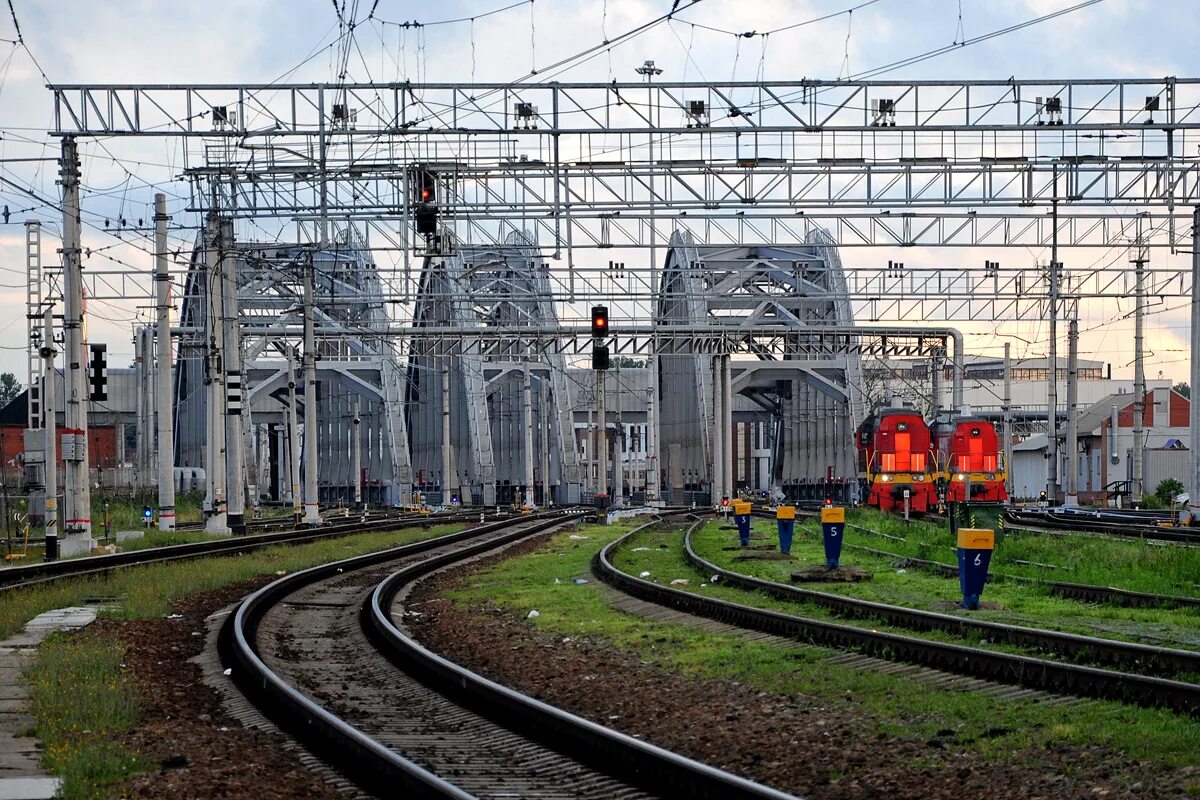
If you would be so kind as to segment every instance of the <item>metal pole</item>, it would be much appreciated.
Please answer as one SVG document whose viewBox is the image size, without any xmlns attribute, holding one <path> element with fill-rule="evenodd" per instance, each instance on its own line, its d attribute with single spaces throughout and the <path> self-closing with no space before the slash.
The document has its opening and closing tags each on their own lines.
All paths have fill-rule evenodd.
<svg viewBox="0 0 1200 800">
<path fill-rule="evenodd" d="M 713 409 L 711 438 L 712 443 L 711 492 L 710 504 L 720 508 L 722 499 L 726 496 L 723 483 L 724 474 L 723 465 L 725 459 L 724 450 L 725 441 L 723 427 L 724 413 L 722 406 L 724 397 L 723 382 L 723 369 L 720 355 L 712 357 L 712 373 Z"/>
<path fill-rule="evenodd" d="M 1012 456 L 1012 409 L 1011 386 L 1011 343 L 1005 341 L 1004 348 L 1003 419 L 1005 485 L 1006 493 L 1011 500 L 1013 493 Z"/>
<path fill-rule="evenodd" d="M 1189 510 L 1192 521 L 1200 519 L 1200 393 L 1200 346 L 1200 292 L 1195 289 L 1200 286 L 1200 206 L 1193 210 L 1192 249 L 1192 289 L 1190 307 L 1191 315 L 1190 384 L 1192 397 L 1189 403 L 1189 479 L 1187 487 L 1189 495 Z"/>
<path fill-rule="evenodd" d="M 207 301 L 206 323 L 208 340 L 206 379 L 207 383 L 207 452 L 206 475 L 208 494 L 209 515 L 205 525 L 208 533 L 228 533 L 226 499 L 226 478 L 225 395 L 220 364 L 224 349 L 223 312 L 224 299 L 220 284 L 219 221 L 214 213 L 208 217 L 205 234 L 205 264 L 204 291 Z"/>
<path fill-rule="evenodd" d="M 440 370 L 442 414 L 441 420 L 442 438 L 442 475 L 443 505 L 449 505 L 451 496 L 453 474 L 451 460 L 452 451 L 451 430 L 450 385 L 450 356 L 446 355 Z"/>
<path fill-rule="evenodd" d="M 63 432 L 66 473 L 65 478 L 65 513 L 62 529 L 66 535 L 77 534 L 91 539 L 90 487 L 88 449 L 88 392 L 86 370 L 81 252 L 81 232 L 79 190 L 80 165 L 75 137 L 63 137 L 60 172 L 63 198 L 63 242 L 62 259 L 63 269 L 65 364 L 65 427 Z"/>
<path fill-rule="evenodd" d="M 304 525 L 318 525 L 322 522 L 319 512 L 318 483 L 318 460 L 317 385 L 315 339 L 315 303 L 314 298 L 315 260 L 311 253 L 304 274 L 304 351 L 303 355 L 305 406 L 304 411 Z"/>
<path fill-rule="evenodd" d="M 170 329 L 170 281 L 167 248 L 167 226 L 169 218 L 166 213 L 166 195 L 158 192 L 155 196 L 155 229 L 157 316 L 158 357 L 157 388 L 157 441 L 159 528 L 164 531 L 173 530 L 176 524 L 175 505 L 173 400 L 172 347 Z"/>
<path fill-rule="evenodd" d="M 725 354 L 720 357 L 721 371 L 722 405 L 722 451 L 724 458 L 722 465 L 722 483 L 724 495 L 732 498 L 735 494 L 732 452 L 733 410 L 731 364 L 731 355 Z"/>
<path fill-rule="evenodd" d="M 232 221 L 221 218 L 218 223 L 218 259 L 222 301 L 222 371 L 225 387 L 225 431 L 227 520 L 233 535 L 245 535 L 247 531 L 245 520 L 246 491 L 244 477 L 243 393 L 241 359 L 241 331 L 237 293 L 237 256 L 232 247 L 233 241 Z"/>
<path fill-rule="evenodd" d="M 301 472 L 296 389 L 296 377 L 295 348 L 289 347 L 287 351 L 288 391 L 288 462 L 294 521 L 300 523 L 302 512 Z"/>
<path fill-rule="evenodd" d="M 548 381 L 542 384 L 539 392 L 541 435 L 541 461 L 542 507 L 552 506 L 551 499 L 549 437 L 549 390 Z"/>
<path fill-rule="evenodd" d="M 355 508 L 361 510 L 364 506 L 363 502 L 361 477 L 362 473 L 361 432 L 360 426 L 361 420 L 361 396 L 356 394 L 354 398 L 353 413 L 353 445 L 352 449 L 353 457 L 353 495 Z"/>
<path fill-rule="evenodd" d="M 1139 219 L 1138 239 L 1135 245 L 1135 304 L 1134 377 L 1133 431 L 1132 468 L 1132 492 L 1134 502 L 1140 503 L 1142 497 L 1145 492 L 1144 481 L 1143 452 L 1145 436 L 1144 431 L 1144 418 L 1146 389 L 1144 367 L 1144 310 L 1145 300 L 1144 277 L 1146 254 L 1144 250 L 1140 231 L 1141 219 Z"/>
<path fill-rule="evenodd" d="M 598 412 L 597 439 L 596 454 L 598 466 L 597 471 L 597 487 L 596 496 L 601 507 L 607 507 L 608 490 L 607 485 L 607 447 L 605 382 L 606 370 L 596 370 L 596 377 Z"/>
<path fill-rule="evenodd" d="M 56 351 L 53 338 L 53 313 L 51 305 L 46 307 L 43 317 L 43 346 L 41 351 L 44 361 L 42 373 L 42 395 L 45 465 L 44 481 L 46 494 L 45 517 L 45 536 L 50 537 L 57 537 L 59 527 L 58 523 L 57 506 L 58 491 L 56 421 L 55 360 Z"/>
<path fill-rule="evenodd" d="M 522 382 L 523 398 L 523 412 L 524 434 L 523 440 L 524 474 L 525 495 L 523 501 L 523 506 L 526 510 L 535 508 L 534 497 L 534 484 L 535 480 L 534 469 L 533 437 L 534 419 L 533 415 L 531 379 L 528 361 L 523 364 Z"/>
<path fill-rule="evenodd" d="M 660 478 L 659 463 L 657 453 L 658 437 L 657 433 L 658 375 L 658 355 L 652 350 L 649 357 L 650 375 L 650 383 L 647 393 L 646 473 L 646 505 L 656 505 L 660 502 L 659 486 Z"/>
<path fill-rule="evenodd" d="M 1065 506 L 1078 506 L 1078 445 L 1076 413 L 1078 368 L 1078 323 L 1077 314 L 1073 314 L 1069 321 L 1068 334 L 1069 355 L 1068 360 L 1067 407 L 1068 414 L 1067 425 L 1067 465 Z"/>
<path fill-rule="evenodd" d="M 1058 477 L 1057 375 L 1057 321 L 1059 298 L 1057 165 L 1053 169 L 1052 248 L 1049 275 L 1049 329 L 1047 407 L 1047 498 L 1051 505 L 1057 504 Z"/>
</svg>

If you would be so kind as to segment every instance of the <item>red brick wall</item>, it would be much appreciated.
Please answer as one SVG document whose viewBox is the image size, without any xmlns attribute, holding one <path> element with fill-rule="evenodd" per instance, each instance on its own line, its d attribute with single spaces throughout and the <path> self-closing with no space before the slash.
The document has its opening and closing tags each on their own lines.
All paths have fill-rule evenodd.
<svg viewBox="0 0 1200 800">
<path fill-rule="evenodd" d="M 110 468 L 118 464 L 116 449 L 116 429 L 112 427 L 89 428 L 88 441 L 89 460 L 91 468 Z M 5 468 L 9 468 L 9 462 L 23 452 L 23 436 L 24 428 L 17 426 L 0 426 L 0 460 Z M 62 465 L 60 438 L 59 464 Z"/>
</svg>

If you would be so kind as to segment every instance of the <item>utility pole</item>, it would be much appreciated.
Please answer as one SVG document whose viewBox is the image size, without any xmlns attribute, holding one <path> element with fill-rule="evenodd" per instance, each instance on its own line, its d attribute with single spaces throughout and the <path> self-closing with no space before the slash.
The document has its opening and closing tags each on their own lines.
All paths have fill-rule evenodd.
<svg viewBox="0 0 1200 800">
<path fill-rule="evenodd" d="M 1144 481 L 1144 418 L 1146 389 L 1144 367 L 1144 315 L 1145 295 L 1144 280 L 1145 264 L 1148 259 L 1148 250 L 1143 239 L 1141 227 L 1142 219 L 1138 219 L 1138 234 L 1132 249 L 1131 259 L 1134 263 L 1135 269 L 1134 399 L 1133 406 L 1133 443 L 1131 463 L 1132 473 L 1132 492 L 1134 502 L 1140 503 L 1141 499 L 1145 492 Z"/>
<path fill-rule="evenodd" d="M 1003 421 L 1005 472 L 1005 487 L 1007 495 L 1011 499 L 1013 492 L 1012 459 L 1012 421 L 1011 386 L 1011 343 L 1005 341 L 1004 348 L 1004 371 L 1003 394 Z"/>
<path fill-rule="evenodd" d="M 1057 373 L 1057 322 L 1059 298 L 1057 165 L 1053 165 L 1052 235 L 1052 249 L 1049 273 L 1049 291 L 1050 297 L 1049 322 L 1048 373 L 1047 400 L 1047 497 L 1051 505 L 1057 505 L 1058 477 Z"/>
<path fill-rule="evenodd" d="M 712 506 L 720 508 L 723 497 L 723 477 L 724 447 L 723 424 L 724 415 L 722 405 L 724 395 L 722 383 L 722 371 L 721 356 L 712 356 L 712 385 L 713 407 L 711 437 L 712 444 L 711 495 L 710 502 Z"/>
<path fill-rule="evenodd" d="M 354 398 L 352 427 L 353 443 L 352 449 L 353 461 L 353 496 L 355 509 L 360 511 L 364 508 L 362 491 L 361 468 L 361 396 L 356 394 Z"/>
<path fill-rule="evenodd" d="M 1068 412 L 1066 449 L 1067 447 L 1067 472 L 1065 506 L 1078 506 L 1078 444 L 1076 410 L 1078 385 L 1078 318 L 1077 307 L 1069 320 L 1068 335 L 1069 354 L 1068 360 L 1067 406 Z"/>
<path fill-rule="evenodd" d="M 598 411 L 597 440 L 596 448 L 597 468 L 597 486 L 596 497 L 603 508 L 608 508 L 608 497 L 607 474 L 608 463 L 607 444 L 605 382 L 606 370 L 596 370 L 596 384 Z"/>
<path fill-rule="evenodd" d="M 245 510 L 246 493 L 244 480 L 243 393 L 241 358 L 241 331 L 237 293 L 237 257 L 232 247 L 233 240 L 232 221 L 221 217 L 217 224 L 217 246 L 220 284 L 222 295 L 221 319 L 223 344 L 222 355 L 222 372 L 225 388 L 225 446 L 227 517 L 229 527 L 234 535 L 246 535 Z"/>
<path fill-rule="evenodd" d="M 223 303 L 224 299 L 220 275 L 221 270 L 219 241 L 221 236 L 219 219 L 213 211 L 206 220 L 205 239 L 205 264 L 204 291 L 207 299 L 206 330 L 208 345 L 206 361 L 207 408 L 207 457 L 206 470 L 208 515 L 205 531 L 214 534 L 228 534 L 226 496 L 227 488 L 225 414 L 225 395 L 221 363 L 224 353 Z"/>
<path fill-rule="evenodd" d="M 63 240 L 62 259 L 63 267 L 65 375 L 65 425 L 63 433 L 63 451 L 66 469 L 65 480 L 65 512 L 61 531 L 68 536 L 79 535 L 87 539 L 85 551 L 91 549 L 90 483 L 88 449 L 88 413 L 89 396 L 85 366 L 87 362 L 85 353 L 79 189 L 80 167 L 76 139 L 69 136 L 63 139 L 60 172 L 63 200 Z"/>
<path fill-rule="evenodd" d="M 169 218 L 166 213 L 166 195 L 158 192 L 155 196 L 155 229 L 157 316 L 158 357 L 157 388 L 157 441 L 159 528 L 163 531 L 174 530 L 176 524 L 175 505 L 172 347 L 170 329 L 170 282 L 167 246 L 167 226 Z"/>
<path fill-rule="evenodd" d="M 287 352 L 288 410 L 288 466 L 291 490 L 290 492 L 293 509 L 293 518 L 296 524 L 300 523 L 302 516 L 301 472 L 296 387 L 296 367 L 295 348 L 289 346 Z"/>
<path fill-rule="evenodd" d="M 309 254 L 304 277 L 304 351 L 303 355 L 305 404 L 304 413 L 304 526 L 319 526 L 322 522 L 319 512 L 318 481 L 318 454 L 317 385 L 315 331 L 315 252 Z"/>
<path fill-rule="evenodd" d="M 1193 210 L 1192 249 L 1192 288 L 1190 306 L 1191 315 L 1190 326 L 1190 386 L 1191 394 L 1189 405 L 1189 478 L 1187 488 L 1189 495 L 1188 506 L 1192 523 L 1200 519 L 1200 387 L 1200 354 L 1200 291 L 1196 291 L 1200 284 L 1200 205 Z"/>
<path fill-rule="evenodd" d="M 650 375 L 650 383 L 647 393 L 646 475 L 646 505 L 657 505 L 660 501 L 659 484 L 660 480 L 659 463 L 657 455 L 657 444 L 658 440 L 657 429 L 658 379 L 658 356 L 653 346 L 649 357 Z"/>
<path fill-rule="evenodd" d="M 522 376 L 524 437 L 523 444 L 525 495 L 523 501 L 523 507 L 528 510 L 535 508 L 534 495 L 534 485 L 535 481 L 534 468 L 533 437 L 534 420 L 532 402 L 532 388 L 528 359 L 523 366 Z"/>
<path fill-rule="evenodd" d="M 550 462 L 549 441 L 549 389 L 548 380 L 542 382 L 539 393 L 541 432 L 541 452 L 542 506 L 548 508 L 551 504 Z"/>
<path fill-rule="evenodd" d="M 45 534 L 47 538 L 57 538 L 59 528 L 57 507 L 58 491 L 56 418 L 55 363 L 56 352 L 53 336 L 53 315 L 52 306 L 47 305 L 43 317 L 43 343 L 41 354 L 44 360 L 42 374 L 42 397 L 45 464 L 44 484 L 46 493 L 45 514 Z"/>
<path fill-rule="evenodd" d="M 440 369 L 441 387 L 441 398 L 442 412 L 441 416 L 442 442 L 442 472 L 443 506 L 449 506 L 452 494 L 452 480 L 453 476 L 451 458 L 452 453 L 451 430 L 450 383 L 450 356 L 446 355 Z"/>
</svg>

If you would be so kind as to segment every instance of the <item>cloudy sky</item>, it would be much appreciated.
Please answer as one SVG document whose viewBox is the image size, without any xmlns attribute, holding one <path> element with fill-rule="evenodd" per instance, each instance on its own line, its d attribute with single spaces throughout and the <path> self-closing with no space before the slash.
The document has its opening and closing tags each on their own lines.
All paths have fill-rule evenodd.
<svg viewBox="0 0 1200 800">
<path fill-rule="evenodd" d="M 24 46 L 19 46 L 13 19 L 0 13 L 0 82 L 0 177 L 0 199 L 11 211 L 10 222 L 0 225 L 0 370 L 14 371 L 24 381 L 24 219 L 37 218 L 46 224 L 48 250 L 55 248 L 62 217 L 42 200 L 56 200 L 57 141 L 46 135 L 51 121 L 51 97 L 44 83 L 120 83 L 330 81 L 335 78 L 339 24 L 333 0 L 10 0 Z M 640 36 L 580 64 L 559 80 L 634 79 L 633 67 L 653 58 L 668 78 L 692 80 L 833 78 L 862 72 L 1077 4 L 1078 0 L 704 0 Z M 660 16 L 671 8 L 672 0 L 537 0 L 483 17 L 513 0 L 449 0 L 436 4 L 396 0 L 345 0 L 345 18 L 359 19 L 348 77 L 353 80 L 488 81 L 515 79 Z M 889 78 L 1091 78 L 1196 76 L 1200 62 L 1195 48 L 1200 32 L 1195 0 L 1105 0 L 1057 19 L 890 72 Z M 176 142 L 83 144 L 86 267 L 153 269 L 143 239 L 130 243 L 103 231 L 103 220 L 149 218 L 153 192 L 166 191 L 173 211 L 183 207 L 186 186 L 176 180 L 184 157 Z M 1115 374 L 1132 374 L 1132 302 L 1083 305 L 1081 357 L 1112 362 Z M 1172 302 L 1154 307 L 1149 322 L 1147 375 L 1186 379 L 1188 316 Z M 94 304 L 90 338 L 108 342 L 114 367 L 131 359 L 130 326 L 145 310 L 131 304 Z M 967 327 L 969 351 L 993 350 L 1008 337 L 1018 355 L 1044 355 L 1045 326 L 1029 323 Z M 739 37 L 723 31 L 766 31 L 828 15 L 827 19 L 765 37 Z M 889 254 L 856 249 L 843 253 L 848 265 L 885 261 Z M 902 255 L 932 265 L 955 257 L 932 250 Z M 1098 253 L 1064 251 L 1063 263 L 1091 264 Z M 1008 251 L 1005 259 L 1046 259 L 1047 253 Z M 428 23 L 459 18 L 462 22 L 405 28 L 404 21 Z M 1186 257 L 1155 253 L 1156 264 Z M 176 212 L 176 223 L 196 224 Z M 29 188 L 39 200 L 11 185 Z"/>
</svg>

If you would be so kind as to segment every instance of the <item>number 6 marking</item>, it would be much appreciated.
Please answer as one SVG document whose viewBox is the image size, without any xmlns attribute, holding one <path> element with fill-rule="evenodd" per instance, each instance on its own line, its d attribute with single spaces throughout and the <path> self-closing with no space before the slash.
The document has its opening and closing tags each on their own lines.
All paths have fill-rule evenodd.
<svg viewBox="0 0 1200 800">
<path fill-rule="evenodd" d="M 974 559 L 974 565 L 976 566 L 980 566 L 981 564 L 981 554 L 976 554 L 976 555 Z"/>
</svg>

